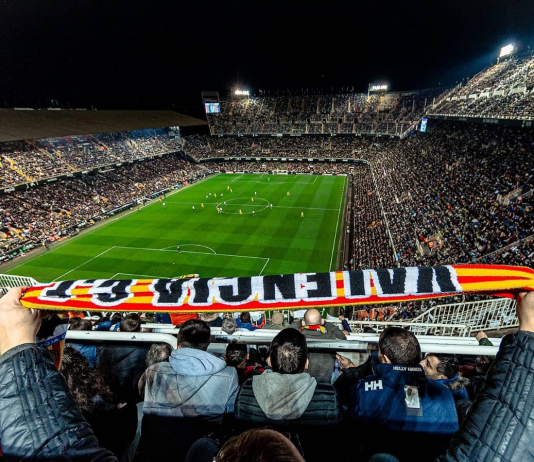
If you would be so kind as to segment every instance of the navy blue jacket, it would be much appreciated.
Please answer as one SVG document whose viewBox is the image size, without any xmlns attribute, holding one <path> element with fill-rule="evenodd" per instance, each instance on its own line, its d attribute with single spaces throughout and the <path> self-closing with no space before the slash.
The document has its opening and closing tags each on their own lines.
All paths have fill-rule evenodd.
<svg viewBox="0 0 534 462">
<path fill-rule="evenodd" d="M 423 460 L 431 460 L 445 450 L 449 443 L 450 438 L 459 428 L 455 404 L 451 390 L 445 386 L 426 378 L 423 368 L 419 365 L 411 367 L 392 364 L 375 364 L 373 368 L 373 374 L 359 381 L 351 390 L 351 402 L 350 411 L 352 419 L 362 430 L 358 433 L 361 437 L 360 452 L 366 456 L 379 452 L 394 454 L 401 461 L 406 460 L 416 461 L 420 455 Z M 422 441 L 435 451 L 416 451 Z"/>
</svg>

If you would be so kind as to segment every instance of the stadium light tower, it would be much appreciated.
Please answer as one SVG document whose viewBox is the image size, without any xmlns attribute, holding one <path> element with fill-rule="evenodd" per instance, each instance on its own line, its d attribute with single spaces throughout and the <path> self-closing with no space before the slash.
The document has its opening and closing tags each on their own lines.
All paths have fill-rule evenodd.
<svg viewBox="0 0 534 462">
<path fill-rule="evenodd" d="M 515 49 L 513 44 L 508 44 L 510 45 L 505 46 L 500 49 L 499 59 L 509 55 L 512 54 L 515 50 Z"/>
</svg>

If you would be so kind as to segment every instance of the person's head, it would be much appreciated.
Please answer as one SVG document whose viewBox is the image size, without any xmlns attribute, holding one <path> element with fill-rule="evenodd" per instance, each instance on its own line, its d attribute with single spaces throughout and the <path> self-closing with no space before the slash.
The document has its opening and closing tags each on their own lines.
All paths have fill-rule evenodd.
<svg viewBox="0 0 534 462">
<path fill-rule="evenodd" d="M 122 318 L 122 315 L 119 313 L 114 313 L 111 318 L 110 320 L 112 325 L 114 325 L 121 322 Z"/>
<path fill-rule="evenodd" d="M 119 328 L 121 332 L 141 332 L 141 319 L 137 313 L 130 313 L 120 321 L 120 328 Z"/>
<path fill-rule="evenodd" d="M 273 313 L 272 318 L 272 324 L 281 325 L 283 324 L 284 318 L 282 313 L 278 311 L 277 311 Z"/>
<path fill-rule="evenodd" d="M 222 330 L 229 335 L 231 335 L 235 332 L 236 328 L 236 326 L 235 321 L 231 318 L 224 318 L 222 322 L 221 330 Z"/>
<path fill-rule="evenodd" d="M 78 317 L 74 317 L 69 319 L 69 329 L 71 330 L 84 331 L 90 331 L 94 328 L 90 320 L 84 319 Z"/>
<path fill-rule="evenodd" d="M 225 357 L 226 362 L 228 366 L 239 368 L 244 368 L 246 364 L 248 357 L 248 353 L 247 346 L 248 345 L 244 344 L 231 343 L 227 345 Z"/>
<path fill-rule="evenodd" d="M 204 321 L 197 319 L 190 319 L 181 326 L 178 336 L 178 348 L 192 348 L 206 351 L 210 343 L 211 337 L 211 330 L 209 325 Z"/>
<path fill-rule="evenodd" d="M 114 405 L 114 397 L 103 375 L 98 371 L 90 367 L 88 360 L 71 345 L 66 345 L 63 352 L 60 370 L 74 398 L 81 409 L 88 412 L 92 412 L 96 410 Z"/>
<path fill-rule="evenodd" d="M 428 353 L 424 359 L 420 363 L 424 370 L 427 377 L 434 380 L 451 379 L 455 377 L 459 372 L 459 362 L 456 356 L 440 354 Z"/>
<path fill-rule="evenodd" d="M 421 349 L 418 341 L 413 333 L 403 328 L 397 327 L 388 327 L 381 334 L 379 340 L 379 361 L 382 363 L 389 363 L 407 366 L 415 366 L 419 364 L 421 360 Z"/>
<path fill-rule="evenodd" d="M 298 374 L 303 372 L 308 366 L 308 361 L 307 357 L 308 351 L 305 337 L 298 329 L 288 328 L 281 331 L 273 340 L 270 347 L 270 354 L 268 360 L 268 364 L 272 367 L 273 371 L 283 374 Z"/>
<path fill-rule="evenodd" d="M 305 314 L 303 320 L 305 325 L 307 326 L 311 326 L 321 324 L 322 318 L 320 312 L 316 309 L 308 309 Z"/>
<path fill-rule="evenodd" d="M 173 348 L 169 344 L 165 343 L 155 343 L 151 345 L 151 346 L 147 354 L 145 361 L 147 368 L 154 364 L 162 362 L 167 361 L 172 352 Z"/>
<path fill-rule="evenodd" d="M 281 434 L 273 430 L 272 429 L 254 429 L 246 431 L 228 440 L 219 451 L 214 460 L 216 462 L 304 462 L 303 458 L 291 441 Z"/>
<path fill-rule="evenodd" d="M 249 312 L 242 312 L 240 315 L 240 321 L 243 323 L 251 323 L 251 317 Z"/>
<path fill-rule="evenodd" d="M 210 322 L 214 321 L 219 317 L 219 313 L 200 313 L 199 315 L 200 319 L 206 322 Z"/>
</svg>

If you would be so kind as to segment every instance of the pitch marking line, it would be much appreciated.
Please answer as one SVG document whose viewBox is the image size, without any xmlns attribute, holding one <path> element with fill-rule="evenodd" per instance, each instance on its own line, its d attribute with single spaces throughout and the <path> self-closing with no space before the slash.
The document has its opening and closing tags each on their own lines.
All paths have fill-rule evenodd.
<svg viewBox="0 0 534 462">
<path fill-rule="evenodd" d="M 260 257 L 240 255 L 229 254 L 217 253 L 216 254 L 204 252 L 190 251 L 183 251 L 180 253 L 188 253 L 197 254 L 210 255 L 225 256 L 239 258 L 259 259 L 266 260 L 270 259 L 266 257 Z M 114 248 L 118 248 L 134 250 L 160 251 L 161 252 L 172 252 L 177 253 L 177 250 L 167 250 L 163 249 L 145 248 L 136 247 L 118 246 L 114 246 Z"/>
<path fill-rule="evenodd" d="M 113 279 L 116 277 L 120 275 L 129 276 L 139 276 L 148 278 L 153 279 L 171 279 L 168 277 L 164 277 L 158 276 L 148 275 L 133 273 L 125 273 L 119 272 L 121 273 L 117 273 L 109 279 Z"/>
<path fill-rule="evenodd" d="M 336 241 L 337 236 L 337 233 L 339 225 L 339 219 L 341 210 L 341 206 L 343 198 L 344 198 L 344 194 L 341 194 L 339 207 L 338 211 L 338 215 L 336 223 L 336 227 L 332 249 L 332 251 L 329 269 L 330 272 L 332 269 L 332 262 L 337 240 Z M 346 177 L 343 185 L 343 189 L 345 189 L 346 183 Z"/>
<path fill-rule="evenodd" d="M 176 249 L 177 246 L 184 247 L 192 246 L 196 247 L 200 247 L 205 248 L 209 250 L 214 254 L 217 255 L 217 252 L 213 249 L 207 246 L 194 244 L 178 244 L 175 246 L 169 246 L 162 249 L 160 250 L 164 250 L 171 249 L 169 250 Z"/>
<path fill-rule="evenodd" d="M 238 176 L 232 180 L 231 181 L 232 184 L 234 182 L 245 175 L 242 174 Z"/>
<path fill-rule="evenodd" d="M 273 208 L 288 209 L 297 209 L 310 210 L 333 211 L 339 211 L 339 209 L 333 208 L 320 208 L 308 207 L 286 206 L 277 206 L 273 205 Z M 232 202 L 228 202 L 226 206 L 235 205 L 233 206 L 252 207 L 258 207 L 258 205 L 248 204 L 240 204 Z M 186 202 L 188 201 L 180 202 L 173 202 L 167 201 L 167 203 L 181 204 L 194 205 L 198 205 L 202 202 Z M 216 205 L 211 203 L 203 203 L 206 205 Z M 259 200 L 264 198 L 255 198 Z"/>
<path fill-rule="evenodd" d="M 113 246 L 93 257 L 81 264 L 61 275 L 53 280 L 52 282 L 54 282 L 81 267 L 93 260 L 103 255 L 116 247 L 114 246 Z"/>
</svg>

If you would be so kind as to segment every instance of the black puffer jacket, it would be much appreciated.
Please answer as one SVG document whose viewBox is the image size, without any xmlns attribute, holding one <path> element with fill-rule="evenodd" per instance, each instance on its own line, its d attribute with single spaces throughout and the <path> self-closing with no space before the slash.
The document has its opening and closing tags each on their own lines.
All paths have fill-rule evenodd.
<svg viewBox="0 0 534 462">
<path fill-rule="evenodd" d="M 35 461 L 52 460 L 56 461 L 115 462 L 116 458 L 107 450 L 99 448 L 98 443 L 90 427 L 75 404 L 74 400 L 64 380 L 55 367 L 54 362 L 48 351 L 33 344 L 23 344 L 9 350 L 0 357 L 0 438 L 3 454 L 7 461 L 30 460 Z"/>
<path fill-rule="evenodd" d="M 534 461 L 534 333 L 520 331 L 503 339 L 495 362 L 488 372 L 485 385 L 478 395 L 459 431 L 453 440 L 448 452 L 438 460 L 445 462 L 486 462 L 490 461 L 511 462 Z"/>
</svg>

